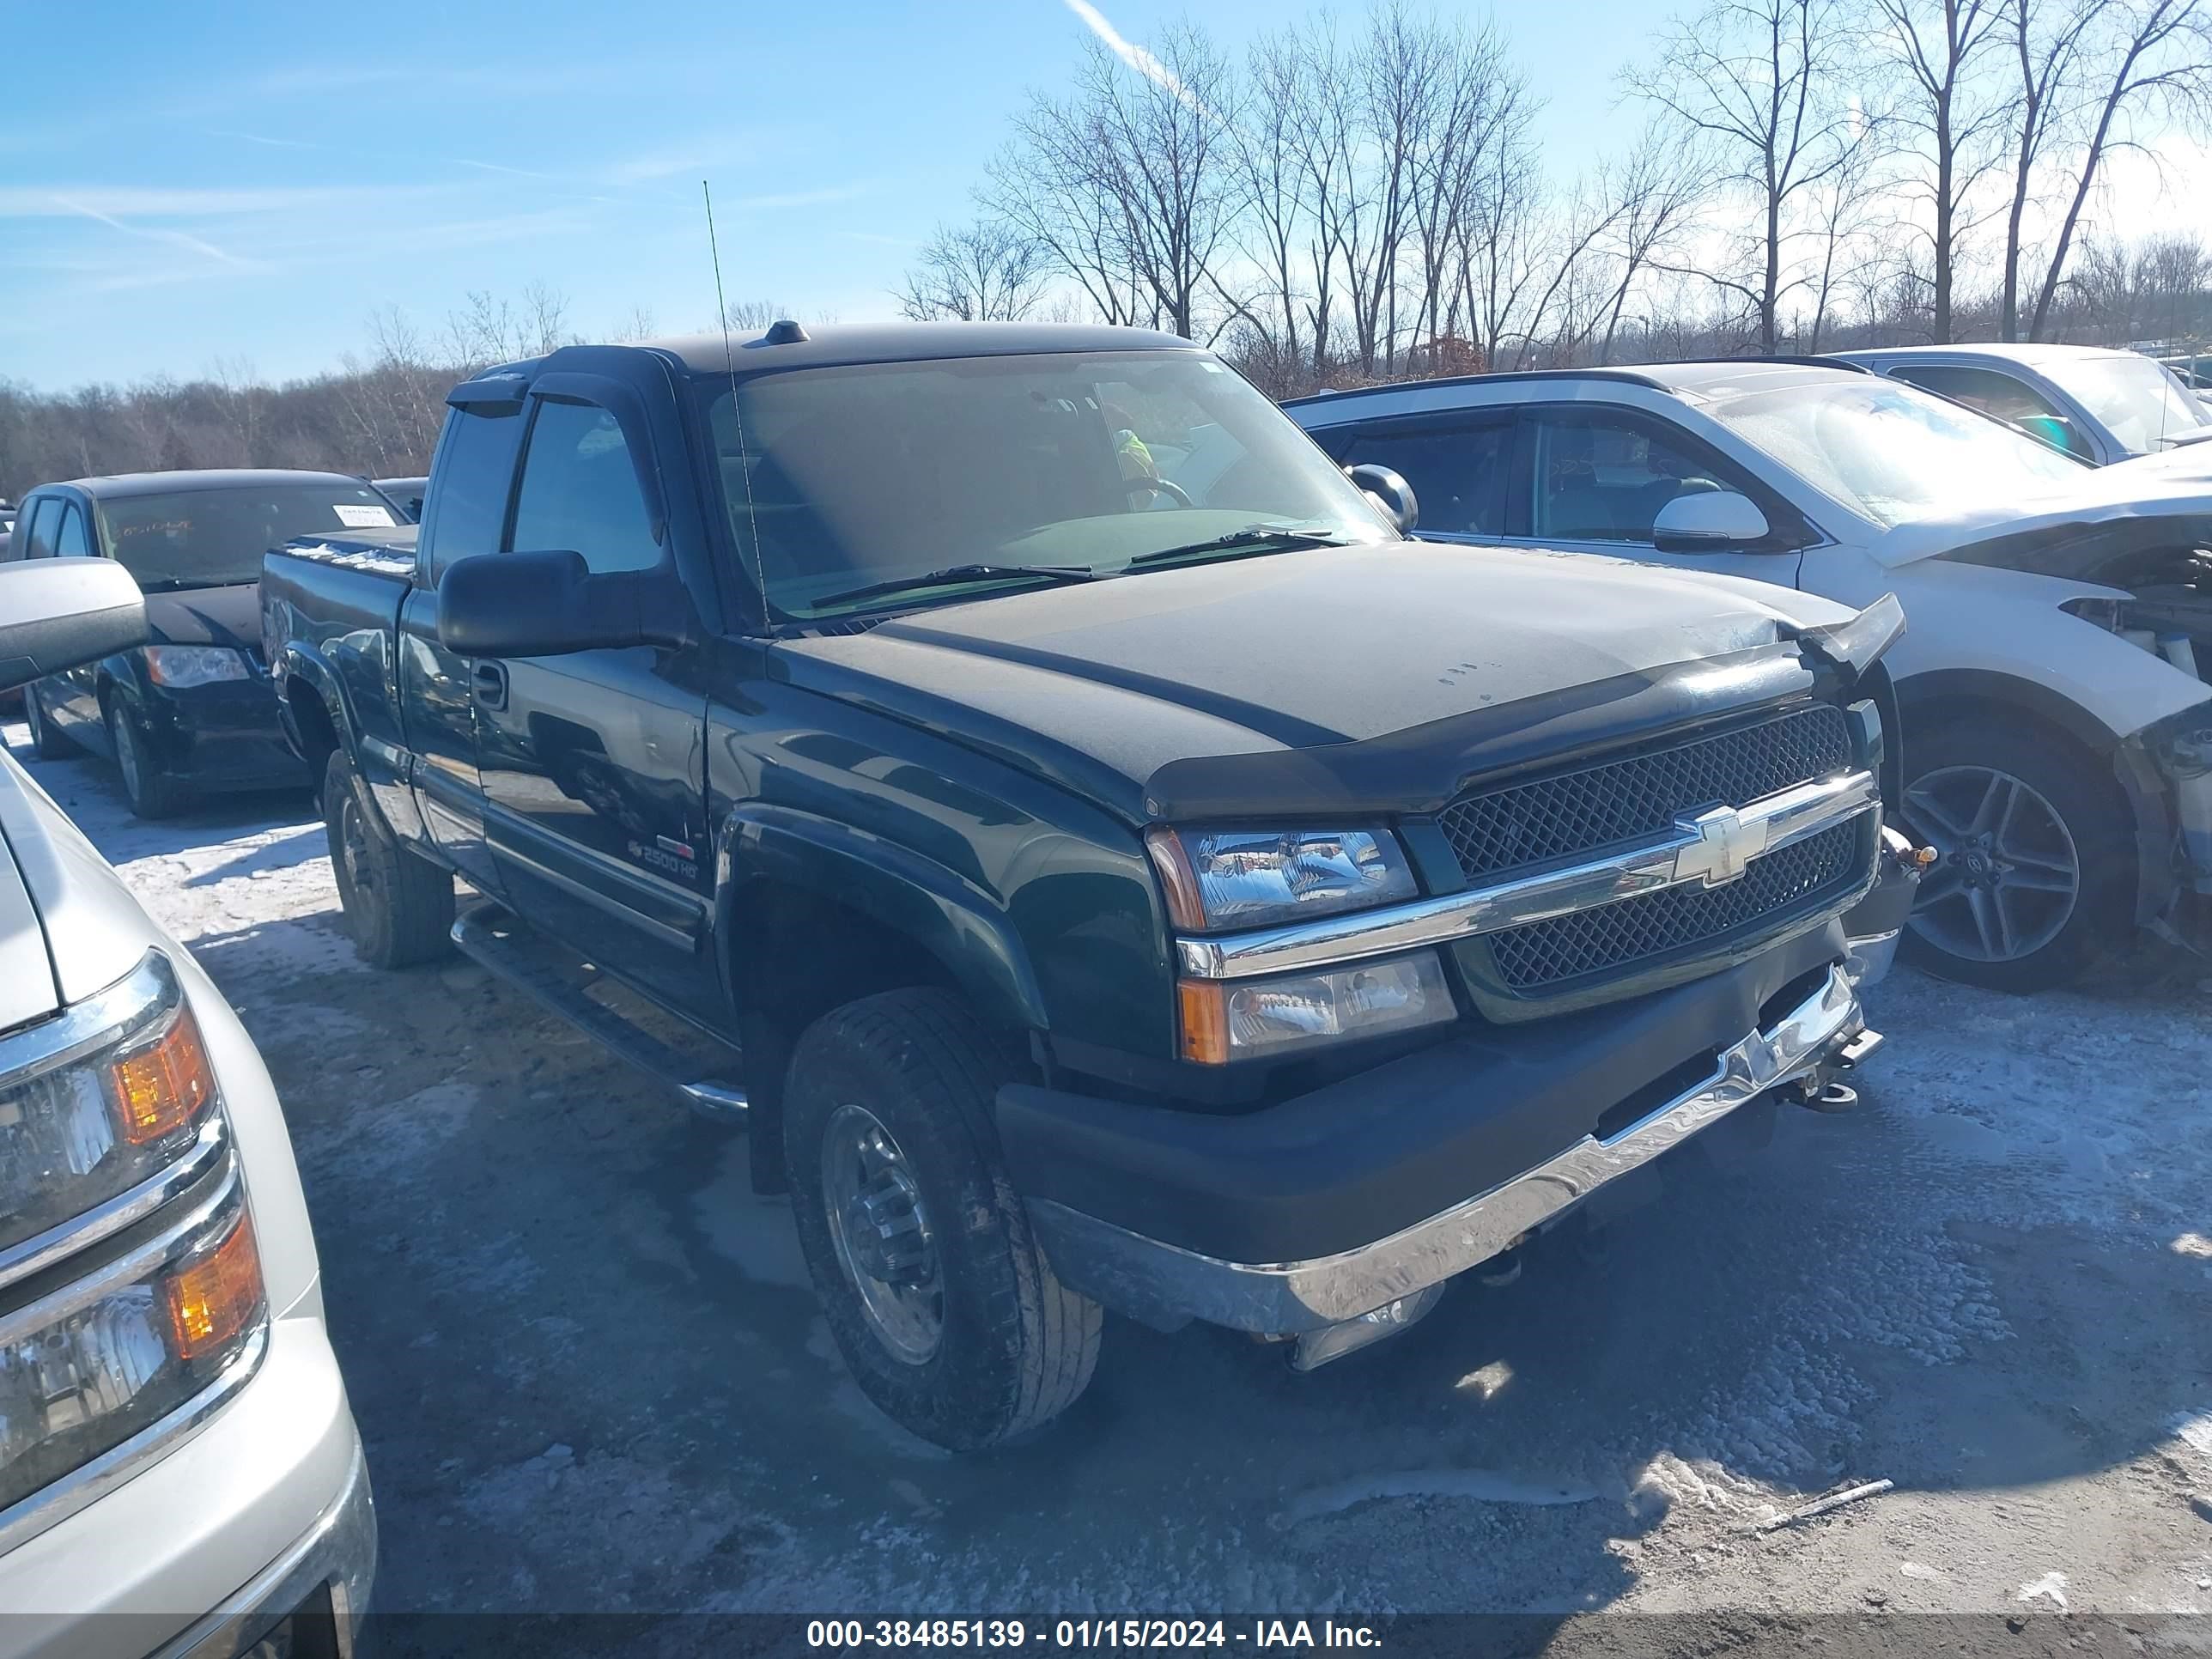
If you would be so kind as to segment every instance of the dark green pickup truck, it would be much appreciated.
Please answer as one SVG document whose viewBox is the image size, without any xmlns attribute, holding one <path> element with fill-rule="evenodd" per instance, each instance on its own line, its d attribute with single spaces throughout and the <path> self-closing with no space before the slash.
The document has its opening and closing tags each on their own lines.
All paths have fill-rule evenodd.
<svg viewBox="0 0 2212 1659">
<path fill-rule="evenodd" d="M 1879 656 L 1901 623 L 1889 601 L 1859 614 L 1762 585 L 1407 539 L 1413 503 L 1395 475 L 1346 476 L 1234 372 L 1182 339 L 1130 331 L 984 325 L 806 330 L 783 323 L 755 337 L 564 349 L 457 386 L 416 533 L 295 544 L 265 562 L 262 623 L 292 742 L 321 775 L 342 899 L 365 954 L 396 968 L 456 944 L 750 1134 L 756 1183 L 786 1189 L 830 1322 L 858 1380 L 901 1423 L 949 1447 L 981 1447 L 1049 1420 L 1085 1387 L 1108 1308 L 1167 1329 L 1196 1318 L 1284 1340 L 1306 1369 L 1412 1323 L 1455 1273 L 1510 1255 L 1601 1186 L 1728 1116 L 1756 1129 L 1780 1098 L 1845 1101 L 1837 1073 L 1871 1050 L 1855 987 L 1884 962 L 1909 900 L 1912 866 L 1880 808 L 1895 725 Z"/>
</svg>

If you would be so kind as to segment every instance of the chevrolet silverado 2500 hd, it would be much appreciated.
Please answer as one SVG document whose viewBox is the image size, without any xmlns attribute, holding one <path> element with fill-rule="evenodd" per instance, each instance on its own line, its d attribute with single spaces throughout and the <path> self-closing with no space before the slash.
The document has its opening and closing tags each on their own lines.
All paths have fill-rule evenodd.
<svg viewBox="0 0 2212 1659">
<path fill-rule="evenodd" d="M 784 323 L 753 337 L 562 349 L 457 386 L 416 532 L 295 543 L 264 562 L 263 629 L 293 741 L 321 769 L 340 896 L 364 953 L 393 966 L 459 945 L 719 1115 L 746 1121 L 756 1183 L 786 1188 L 829 1322 L 861 1385 L 902 1424 L 953 1448 L 983 1446 L 1051 1419 L 1089 1380 L 1107 1307 L 1168 1329 L 1195 1318 L 1282 1339 L 1307 1368 L 1411 1323 L 1451 1276 L 1512 1249 L 1595 1188 L 1735 1112 L 1759 1121 L 1779 1095 L 1847 1097 L 1833 1074 L 1870 1050 L 1854 983 L 1895 939 L 1911 883 L 1881 823 L 1881 781 L 1895 738 L 1879 657 L 1900 621 L 1753 584 L 1580 559 L 1439 550 L 1406 538 L 1412 504 L 1393 475 L 1346 476 L 1247 383 L 1182 339 L 1121 330 L 975 325 L 806 331 Z M 455 921 L 457 874 L 482 896 Z"/>
<path fill-rule="evenodd" d="M 11 757 L 0 754 L 0 1659 L 216 1659 L 276 1653 L 349 1659 L 373 1576 L 377 1534 L 362 1450 L 325 1329 L 317 1257 L 282 1108 L 252 1041 L 191 956 L 158 928 L 94 848 Z M 129 570 L 110 559 L 46 558 L 0 568 L 0 685 L 20 684 L 137 647 L 148 637 L 147 610 Z"/>
</svg>

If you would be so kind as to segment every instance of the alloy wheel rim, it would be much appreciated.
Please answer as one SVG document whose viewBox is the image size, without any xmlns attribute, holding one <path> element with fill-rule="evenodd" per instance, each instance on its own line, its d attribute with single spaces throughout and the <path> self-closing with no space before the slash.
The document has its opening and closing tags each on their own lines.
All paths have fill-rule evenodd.
<svg viewBox="0 0 2212 1659">
<path fill-rule="evenodd" d="M 2071 921 L 2080 900 L 2081 860 L 2072 833 L 2048 798 L 2021 778 L 1996 768 L 1966 765 L 1938 769 L 1917 777 L 1905 791 L 1905 805 L 1913 825 L 1939 855 L 1923 879 L 1910 925 L 1922 939 L 1958 958 L 1989 963 L 2019 960 L 2048 946 Z"/>
<path fill-rule="evenodd" d="M 933 1357 L 943 1340 L 945 1299 L 939 1252 L 912 1166 L 886 1127 L 866 1107 L 848 1103 L 838 1107 L 825 1127 L 821 1146 L 823 1201 L 836 1255 L 874 1335 L 893 1356 L 907 1364 L 921 1365 Z"/>
<path fill-rule="evenodd" d="M 27 686 L 24 696 L 25 718 L 27 732 L 34 748 L 42 741 L 41 724 L 36 697 L 33 690 Z"/>
</svg>

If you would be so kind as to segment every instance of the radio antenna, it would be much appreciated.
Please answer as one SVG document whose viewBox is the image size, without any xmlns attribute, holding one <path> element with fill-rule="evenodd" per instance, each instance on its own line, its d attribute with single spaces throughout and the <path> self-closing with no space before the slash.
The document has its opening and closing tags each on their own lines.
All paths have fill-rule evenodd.
<svg viewBox="0 0 2212 1659">
<path fill-rule="evenodd" d="M 738 460 L 744 486 L 746 512 L 763 634 L 773 634 L 748 454 L 726 300 L 708 182 L 702 179 L 702 185 L 716 290 L 718 317 L 725 347 L 726 366 L 729 381 L 732 416 L 738 443 Z"/>
</svg>

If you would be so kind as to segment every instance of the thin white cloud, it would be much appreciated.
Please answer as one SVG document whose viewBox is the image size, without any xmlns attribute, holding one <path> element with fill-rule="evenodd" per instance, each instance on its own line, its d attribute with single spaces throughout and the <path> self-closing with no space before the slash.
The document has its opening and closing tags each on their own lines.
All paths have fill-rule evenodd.
<svg viewBox="0 0 2212 1659">
<path fill-rule="evenodd" d="M 855 183 L 842 185 L 796 192 L 764 194 L 738 198 L 727 204 L 731 208 L 746 210 L 775 210 L 829 204 L 852 200 L 866 194 L 871 187 L 866 184 Z"/>
<path fill-rule="evenodd" d="M 214 262 L 245 271 L 261 269 L 256 262 L 242 258 L 197 236 L 177 229 L 133 226 L 104 211 L 58 197 L 59 204 L 74 213 L 108 227 L 124 234 L 185 248 Z"/>
<path fill-rule="evenodd" d="M 1212 118 L 1200 100 L 1158 58 L 1142 46 L 1127 40 L 1089 0 L 1063 0 L 1067 8 L 1128 69 L 1159 86 L 1194 112 Z"/>
<path fill-rule="evenodd" d="M 314 186 L 273 188 L 183 188 L 64 184 L 43 186 L 0 186 L 0 219 L 55 217 L 90 213 L 119 218 L 188 218 L 222 215 L 297 212 L 323 208 L 386 204 L 432 193 L 435 187 L 399 186 Z"/>
</svg>

